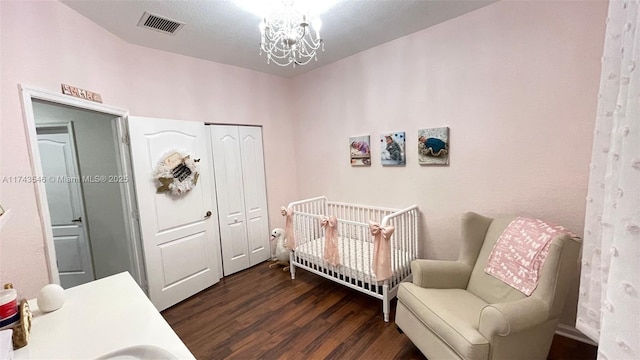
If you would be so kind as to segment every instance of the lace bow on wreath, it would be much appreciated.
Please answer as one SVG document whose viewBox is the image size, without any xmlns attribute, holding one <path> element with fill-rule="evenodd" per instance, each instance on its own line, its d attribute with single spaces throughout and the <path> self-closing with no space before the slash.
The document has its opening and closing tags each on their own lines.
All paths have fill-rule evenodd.
<svg viewBox="0 0 640 360">
<path fill-rule="evenodd" d="M 157 188 L 157 193 L 170 192 L 174 195 L 181 195 L 191 190 L 197 183 L 199 177 L 198 166 L 199 159 L 192 159 L 191 156 L 177 151 L 171 151 L 161 160 L 156 168 L 154 177 L 160 185 Z"/>
</svg>

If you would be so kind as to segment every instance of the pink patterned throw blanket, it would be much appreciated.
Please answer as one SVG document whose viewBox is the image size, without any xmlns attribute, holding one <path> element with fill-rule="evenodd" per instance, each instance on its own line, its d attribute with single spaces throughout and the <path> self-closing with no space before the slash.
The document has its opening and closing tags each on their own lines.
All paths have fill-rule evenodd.
<svg viewBox="0 0 640 360">
<path fill-rule="evenodd" d="M 485 272 L 500 280 L 528 296 L 536 289 L 540 271 L 548 254 L 549 247 L 553 239 L 557 236 L 566 233 L 576 237 L 563 227 L 549 224 L 537 219 L 518 217 L 509 224 L 497 241 L 490 255 Z"/>
</svg>

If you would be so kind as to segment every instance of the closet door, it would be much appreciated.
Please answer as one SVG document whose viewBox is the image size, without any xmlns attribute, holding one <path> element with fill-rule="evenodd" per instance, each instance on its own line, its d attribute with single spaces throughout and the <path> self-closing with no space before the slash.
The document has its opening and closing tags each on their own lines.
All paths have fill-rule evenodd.
<svg viewBox="0 0 640 360">
<path fill-rule="evenodd" d="M 266 260 L 270 257 L 269 236 L 267 209 L 265 177 L 262 135 L 262 130 L 260 127 L 240 126 L 239 131 L 243 181 L 244 199 L 246 218 L 247 236 L 250 264 L 252 266 Z"/>
<path fill-rule="evenodd" d="M 213 150 L 213 158 L 218 206 L 218 212 L 224 275 L 228 275 L 244 269 L 251 266 L 247 233 L 243 181 L 242 158 L 240 148 L 240 137 L 238 127 L 234 126 L 215 125 L 210 127 Z M 270 236 L 266 232 L 265 237 Z"/>
<path fill-rule="evenodd" d="M 267 260 L 270 254 L 265 178 L 262 136 L 261 127 L 242 126 L 212 125 L 210 129 L 217 195 L 221 245 L 224 275 L 228 275 Z"/>
</svg>

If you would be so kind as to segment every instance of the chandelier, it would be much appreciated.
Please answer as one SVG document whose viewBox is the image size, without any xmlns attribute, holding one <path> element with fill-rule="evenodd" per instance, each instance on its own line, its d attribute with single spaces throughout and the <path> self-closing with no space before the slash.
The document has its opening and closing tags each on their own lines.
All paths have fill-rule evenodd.
<svg viewBox="0 0 640 360">
<path fill-rule="evenodd" d="M 321 22 L 319 18 L 314 18 L 310 26 L 307 15 L 297 7 L 294 0 L 282 0 L 281 5 L 261 22 L 259 26 L 261 34 L 260 55 L 264 52 L 267 57 L 267 63 L 274 63 L 280 66 L 299 65 L 305 65 L 313 59 L 317 60 L 316 50 L 320 49 L 324 52 L 324 43 L 320 36 Z"/>
</svg>

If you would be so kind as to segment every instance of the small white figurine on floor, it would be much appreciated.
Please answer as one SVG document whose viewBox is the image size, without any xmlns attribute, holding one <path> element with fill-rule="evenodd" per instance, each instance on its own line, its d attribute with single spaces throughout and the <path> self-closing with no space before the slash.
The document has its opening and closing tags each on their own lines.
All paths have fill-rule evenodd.
<svg viewBox="0 0 640 360">
<path fill-rule="evenodd" d="M 285 230 L 281 228 L 274 228 L 271 233 L 271 241 L 276 240 L 275 255 L 271 260 L 275 262 L 269 265 L 269 269 L 275 266 L 284 266 L 282 270 L 286 272 L 289 268 L 290 251 L 285 247 Z"/>
</svg>

